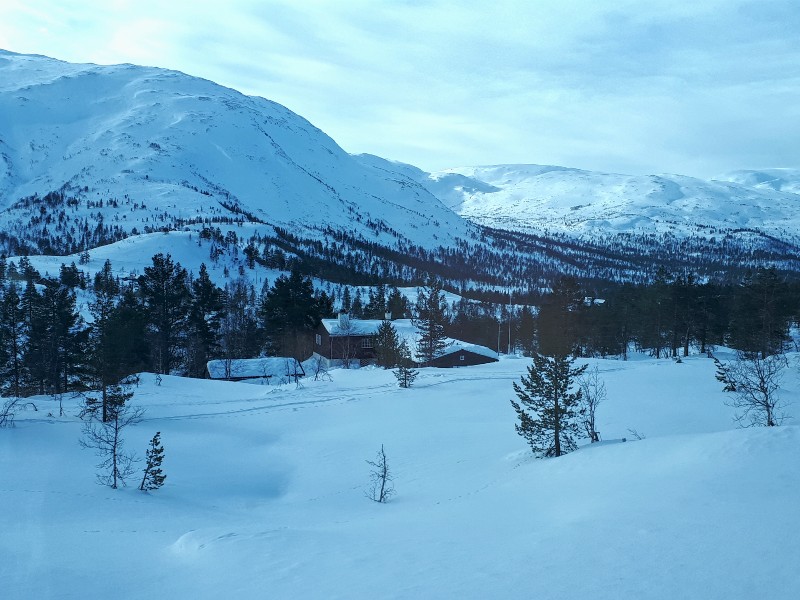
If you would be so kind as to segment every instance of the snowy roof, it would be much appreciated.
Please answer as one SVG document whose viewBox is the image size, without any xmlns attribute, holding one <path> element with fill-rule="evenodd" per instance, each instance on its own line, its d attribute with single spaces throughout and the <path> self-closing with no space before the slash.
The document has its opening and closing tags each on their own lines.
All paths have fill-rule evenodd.
<svg viewBox="0 0 800 600">
<path fill-rule="evenodd" d="M 213 379 L 270 377 L 283 377 L 290 373 L 294 374 L 294 359 L 282 357 L 265 357 L 252 359 L 214 360 L 207 362 L 208 375 Z M 229 365 L 229 371 L 225 368 Z"/>
<path fill-rule="evenodd" d="M 383 320 L 374 319 L 366 320 L 354 319 L 350 318 L 345 320 L 348 326 L 343 327 L 339 319 L 322 319 L 322 325 L 331 336 L 375 335 Z"/>
<path fill-rule="evenodd" d="M 450 355 L 461 351 L 465 351 L 484 356 L 495 359 L 498 359 L 498 353 L 484 346 L 474 344 L 470 344 L 457 340 L 446 338 L 452 343 L 441 352 L 440 356 Z"/>
<path fill-rule="evenodd" d="M 371 320 L 349 319 L 349 324 L 346 332 L 340 325 L 339 319 L 323 319 L 322 324 L 330 335 L 334 337 L 349 335 L 353 336 L 360 335 L 375 335 L 383 320 Z M 499 358 L 497 352 L 483 346 L 472 344 L 451 338 L 446 338 L 447 347 L 438 356 L 443 356 L 456 353 L 461 351 L 465 351 L 495 359 Z M 405 339 L 408 345 L 412 356 L 416 356 L 419 332 L 410 319 L 398 319 L 391 322 L 401 339 Z"/>
</svg>

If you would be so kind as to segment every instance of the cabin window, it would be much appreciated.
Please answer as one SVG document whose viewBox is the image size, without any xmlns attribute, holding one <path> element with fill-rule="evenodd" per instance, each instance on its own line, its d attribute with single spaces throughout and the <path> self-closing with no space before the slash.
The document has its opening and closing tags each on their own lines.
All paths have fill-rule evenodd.
<svg viewBox="0 0 800 600">
<path fill-rule="evenodd" d="M 315 337 L 315 341 L 317 345 L 321 345 L 322 341 L 321 334 L 316 334 Z"/>
<path fill-rule="evenodd" d="M 372 337 L 366 337 L 362 339 L 361 344 L 361 348 L 365 349 L 369 349 L 373 348 L 373 341 Z"/>
<path fill-rule="evenodd" d="M 460 362 L 465 360 L 465 355 L 461 354 L 459 357 Z"/>
</svg>

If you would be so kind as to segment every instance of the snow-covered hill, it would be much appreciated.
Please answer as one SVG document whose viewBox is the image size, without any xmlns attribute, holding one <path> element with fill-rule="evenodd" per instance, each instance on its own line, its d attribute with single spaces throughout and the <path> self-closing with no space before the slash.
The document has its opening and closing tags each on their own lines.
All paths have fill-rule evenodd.
<svg viewBox="0 0 800 600">
<path fill-rule="evenodd" d="M 557 459 L 538 461 L 514 430 L 513 389 L 530 360 L 508 358 L 489 365 L 459 369 L 422 369 L 412 389 L 400 390 L 390 370 L 332 370 L 332 380 L 266 386 L 164 377 L 160 384 L 145 373 L 130 405 L 146 408 L 145 421 L 124 431 L 125 448 L 141 455 L 154 432 L 160 431 L 165 453 L 166 486 L 145 495 L 132 485 L 115 491 L 95 484 L 97 456 L 79 447 L 81 428 L 74 401 L 65 398 L 66 415 L 58 418 L 58 403 L 49 397 L 33 398 L 40 410 L 20 413 L 15 429 L 0 429 L 0 576 L 3 598 L 168 598 L 439 599 L 635 599 L 700 598 L 707 600 L 798 599 L 800 460 L 800 427 L 736 429 L 711 360 L 703 356 L 676 362 L 638 357 L 628 362 L 595 360 L 609 397 L 598 409 L 598 426 L 605 441 Z M 369 464 L 383 443 L 394 477 L 395 495 L 385 506 L 368 501 Z M 780 391 L 795 418 L 800 407 L 798 374 L 790 369 Z M 647 436 L 639 442 L 631 438 L 630 428 Z"/>
<path fill-rule="evenodd" d="M 493 166 L 455 168 L 417 178 L 448 206 L 464 217 L 495 228 L 539 232 L 544 230 L 598 238 L 619 233 L 660 234 L 666 232 L 682 237 L 698 235 L 712 236 L 726 230 L 750 229 L 788 239 L 800 239 L 800 181 L 797 171 L 779 170 L 738 172 L 730 175 L 729 181 L 700 179 L 678 175 L 629 176 L 553 166 L 527 165 L 499 165 Z"/>
<path fill-rule="evenodd" d="M 722 181 L 729 181 L 758 189 L 788 192 L 796 194 L 800 194 L 800 169 L 780 168 L 775 169 L 753 170 L 744 170 L 734 171 L 717 178 Z"/>
<path fill-rule="evenodd" d="M 90 228 L 100 221 L 130 233 L 214 217 L 219 221 L 237 215 L 285 228 L 299 235 L 320 237 L 322 228 L 344 231 L 390 245 L 400 237 L 425 248 L 452 244 L 456 238 L 469 238 L 469 225 L 413 180 L 366 165 L 347 154 L 327 135 L 283 106 L 177 72 L 131 65 L 106 66 L 71 64 L 48 58 L 0 51 L 0 212 L 5 231 L 34 231 L 41 223 L 30 223 L 40 206 L 18 204 L 19 199 L 60 190 L 81 200 L 60 217 L 79 229 L 88 218 Z M 56 213 L 58 206 L 48 206 L 49 213 Z"/>
</svg>

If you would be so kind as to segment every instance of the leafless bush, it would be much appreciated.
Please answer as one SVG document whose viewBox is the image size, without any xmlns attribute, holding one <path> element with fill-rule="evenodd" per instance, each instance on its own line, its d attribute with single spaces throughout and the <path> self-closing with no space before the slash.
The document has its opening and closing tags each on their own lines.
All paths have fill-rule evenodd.
<svg viewBox="0 0 800 600">
<path fill-rule="evenodd" d="M 594 368 L 588 371 L 579 377 L 578 381 L 582 394 L 580 413 L 582 416 L 582 423 L 585 431 L 592 443 L 601 441 L 599 433 L 596 429 L 596 411 L 598 406 L 606 400 L 607 394 L 604 382 L 600 379 L 598 366 L 594 366 Z"/>
<path fill-rule="evenodd" d="M 734 360 L 724 364 L 715 359 L 717 367 L 717 379 L 725 385 L 724 390 L 731 393 L 733 397 L 726 403 L 737 411 L 735 418 L 740 427 L 767 426 L 779 426 L 787 417 L 784 411 L 786 403 L 778 396 L 784 368 L 789 366 L 785 354 L 780 354 L 763 357 L 757 353 L 747 353 L 739 352 Z"/>
<path fill-rule="evenodd" d="M 3 406 L 0 409 L 0 428 L 9 428 L 14 426 L 14 422 L 17 412 L 21 410 L 25 410 L 31 408 L 35 411 L 39 411 L 34 402 L 26 401 L 18 397 L 12 397 L 4 402 Z"/>
<path fill-rule="evenodd" d="M 383 444 L 374 461 L 366 461 L 372 468 L 370 475 L 371 484 L 369 488 L 365 493 L 367 497 L 376 502 L 383 503 L 387 502 L 389 497 L 394 494 L 393 477 L 389 469 Z"/>
<path fill-rule="evenodd" d="M 125 391 L 121 386 L 117 385 L 111 388 L 109 395 L 114 400 L 108 412 L 108 417 L 106 421 L 98 421 L 91 419 L 84 424 L 83 431 L 83 438 L 79 441 L 82 448 L 94 449 L 96 453 L 102 460 L 97 465 L 98 472 L 97 481 L 116 490 L 120 484 L 125 485 L 127 479 L 135 473 L 133 465 L 136 461 L 134 454 L 125 451 L 122 433 L 129 426 L 141 421 L 145 411 L 139 407 L 130 407 L 125 403 L 133 394 Z"/>
</svg>

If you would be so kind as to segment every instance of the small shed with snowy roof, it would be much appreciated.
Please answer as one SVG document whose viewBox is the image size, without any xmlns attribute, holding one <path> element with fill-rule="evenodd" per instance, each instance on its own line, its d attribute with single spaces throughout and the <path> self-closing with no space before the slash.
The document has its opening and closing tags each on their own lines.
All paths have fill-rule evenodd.
<svg viewBox="0 0 800 600">
<path fill-rule="evenodd" d="M 469 344 L 456 340 L 451 340 L 450 345 L 443 349 L 442 353 L 437 357 L 430 361 L 429 366 L 444 368 L 449 368 L 478 365 L 498 361 L 498 355 L 495 351 L 480 345 Z"/>
<path fill-rule="evenodd" d="M 251 359 L 212 360 L 207 363 L 207 371 L 211 379 L 233 381 L 257 381 L 262 383 L 290 381 L 299 377 L 305 376 L 302 364 L 293 358 L 275 357 L 264 357 Z"/>
</svg>

